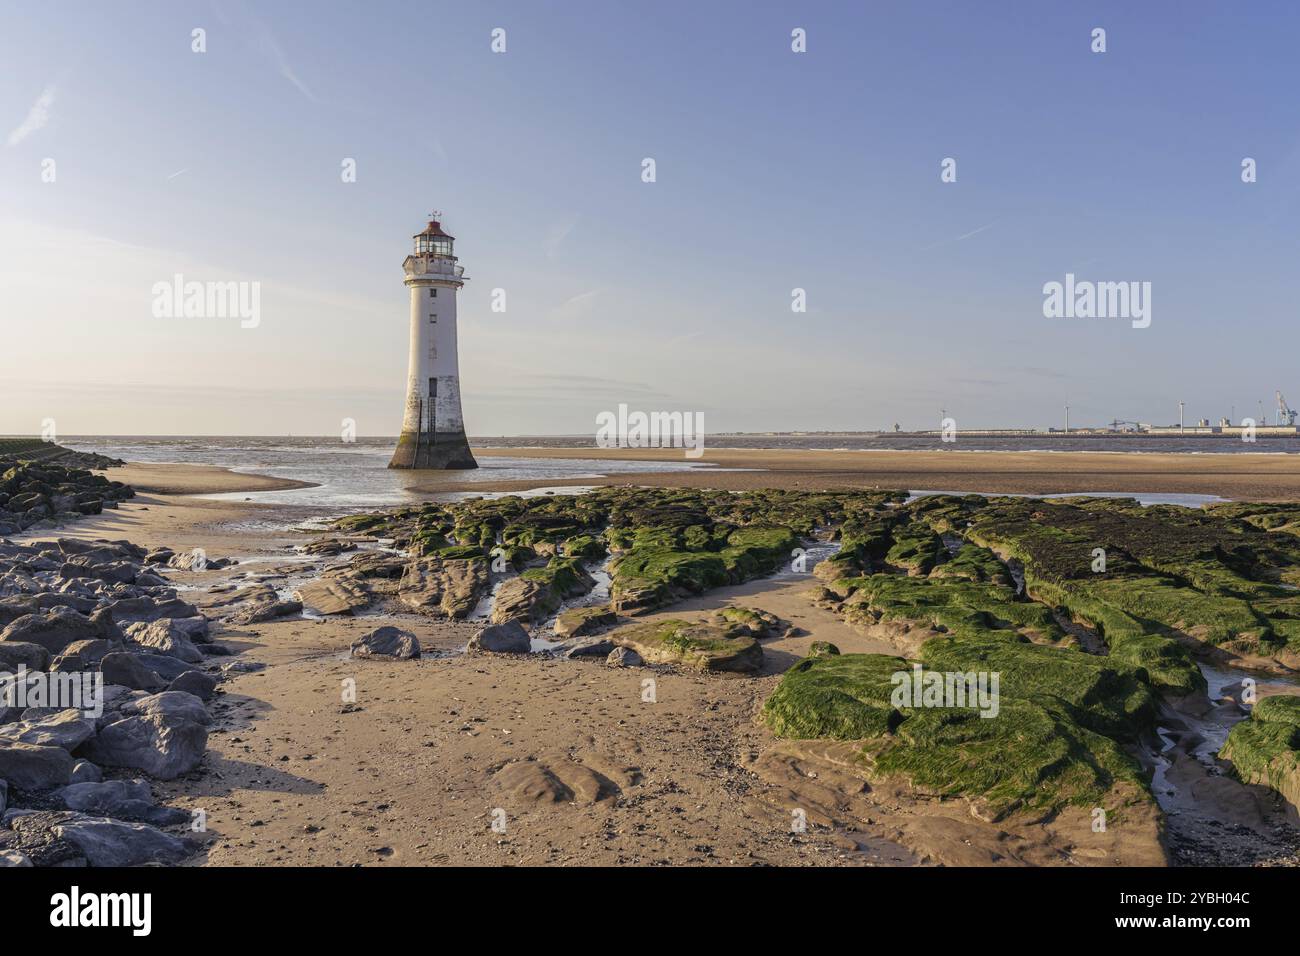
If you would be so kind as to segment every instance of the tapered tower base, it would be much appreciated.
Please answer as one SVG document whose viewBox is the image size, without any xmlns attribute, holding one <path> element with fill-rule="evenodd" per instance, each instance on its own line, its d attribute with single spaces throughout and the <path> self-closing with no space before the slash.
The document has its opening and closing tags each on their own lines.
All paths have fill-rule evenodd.
<svg viewBox="0 0 1300 956">
<path fill-rule="evenodd" d="M 431 444 L 427 435 L 418 436 L 414 433 L 404 433 L 399 437 L 396 449 L 388 467 L 393 468 L 439 470 L 461 470 L 476 469 L 478 465 L 471 452 L 466 437 L 463 433 L 439 434 Z"/>
</svg>

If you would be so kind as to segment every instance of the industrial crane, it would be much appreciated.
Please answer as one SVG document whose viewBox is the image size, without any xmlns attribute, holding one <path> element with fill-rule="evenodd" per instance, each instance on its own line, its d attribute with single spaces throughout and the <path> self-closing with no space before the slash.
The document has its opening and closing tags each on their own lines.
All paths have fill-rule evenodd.
<svg viewBox="0 0 1300 956">
<path fill-rule="evenodd" d="M 1289 407 L 1280 390 L 1276 392 L 1276 397 L 1278 416 L 1278 423 L 1284 425 L 1291 426 L 1295 425 L 1299 413 Z"/>
</svg>

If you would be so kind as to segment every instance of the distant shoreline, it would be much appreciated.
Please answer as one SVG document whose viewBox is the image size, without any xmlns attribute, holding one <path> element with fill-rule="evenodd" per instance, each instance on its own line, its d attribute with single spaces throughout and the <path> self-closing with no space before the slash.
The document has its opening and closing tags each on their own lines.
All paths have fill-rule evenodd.
<svg viewBox="0 0 1300 956">
<path fill-rule="evenodd" d="M 509 480 L 467 480 L 463 471 L 404 472 L 403 487 L 421 497 L 452 493 L 522 492 L 542 488 L 571 488 L 629 484 L 660 487 L 707 487 L 734 490 L 765 488 L 824 490 L 849 488 L 904 489 L 943 489 L 960 493 L 1011 494 L 1197 494 L 1240 500 L 1300 501 L 1300 455 L 1269 453 L 1213 453 L 1102 451 L 1008 451 L 897 449 L 739 449 L 707 446 L 701 458 L 686 459 L 681 449 L 607 449 L 573 446 L 565 447 L 476 447 L 478 458 L 579 459 L 610 462 L 610 472 L 572 477 L 543 476 Z M 256 465 L 234 461 L 229 465 L 131 462 L 106 473 L 146 493 L 177 495 L 251 493 L 318 487 L 319 482 L 231 470 Z M 679 465 L 686 460 L 703 468 L 618 472 L 616 462 L 672 462 Z"/>
</svg>

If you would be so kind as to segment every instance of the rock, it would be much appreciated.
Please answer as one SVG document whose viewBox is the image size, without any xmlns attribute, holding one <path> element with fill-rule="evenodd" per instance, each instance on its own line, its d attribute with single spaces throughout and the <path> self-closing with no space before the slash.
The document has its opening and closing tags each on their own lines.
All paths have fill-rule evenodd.
<svg viewBox="0 0 1300 956">
<path fill-rule="evenodd" d="M 345 576 L 336 574 L 325 576 L 301 586 L 293 596 L 300 601 L 305 609 L 321 615 L 350 614 L 369 605 L 370 595 L 363 585 Z"/>
<path fill-rule="evenodd" d="M 79 640 L 68 644 L 55 658 L 49 668 L 54 671 L 67 672 L 80 672 L 93 669 L 101 663 L 104 656 L 115 650 L 122 650 L 121 646 L 104 639 Z M 5 645 L 0 644 L 0 650 Z"/>
<path fill-rule="evenodd" d="M 609 604 L 569 609 L 561 613 L 557 619 L 554 630 L 556 637 L 562 639 L 589 635 L 604 627 L 611 626 L 617 623 L 617 616 Z"/>
<path fill-rule="evenodd" d="M 8 792 L 8 785 L 6 781 L 0 779 L 0 813 L 2 815 L 7 806 Z"/>
<path fill-rule="evenodd" d="M 607 657 L 616 647 L 613 641 L 604 636 L 590 636 L 567 643 L 562 650 L 563 656 L 567 658 L 573 658 L 589 656 Z"/>
<path fill-rule="evenodd" d="M 169 618 L 173 628 L 178 630 L 195 643 L 205 643 L 210 641 L 209 632 L 209 623 L 206 617 L 199 615 L 194 616 Z"/>
<path fill-rule="evenodd" d="M 615 644 L 635 650 L 647 662 L 678 664 L 706 671 L 756 671 L 762 666 L 763 650 L 755 638 L 709 622 L 691 623 L 680 620 L 665 620 L 636 625 L 619 629 L 609 635 Z"/>
<path fill-rule="evenodd" d="M 124 625 L 123 630 L 128 640 L 152 652 L 191 663 L 198 663 L 204 658 L 192 642 L 187 632 L 172 619 L 163 618 L 150 622 L 135 622 Z"/>
<path fill-rule="evenodd" d="M 489 587 L 489 566 L 486 558 L 478 557 L 450 559 L 434 556 L 411 561 L 406 567 L 398 584 L 398 597 L 401 602 L 420 612 L 459 619 L 467 617 Z"/>
<path fill-rule="evenodd" d="M 17 671 L 19 667 L 24 666 L 31 671 L 45 671 L 49 665 L 50 652 L 40 644 L 16 641 L 0 641 L 0 670 L 11 672 Z"/>
<path fill-rule="evenodd" d="M 33 864 L 29 857 L 20 852 L 12 850 L 0 850 L 0 867 L 32 867 Z"/>
<path fill-rule="evenodd" d="M 505 581 L 496 591 L 492 616 L 494 624 L 514 619 L 524 623 L 541 621 L 559 609 L 565 599 L 585 594 L 594 587 L 595 581 L 583 566 L 581 559 L 554 557 L 544 567 L 527 569 L 518 577 Z"/>
<path fill-rule="evenodd" d="M 208 716 L 200 701 L 192 695 L 178 692 L 165 692 L 123 706 L 135 713 L 101 727 L 98 735 L 86 748 L 87 756 L 101 765 L 139 769 L 158 779 L 170 780 L 196 767 L 202 759 L 206 745 Z"/>
<path fill-rule="evenodd" d="M 140 652 L 135 655 L 139 662 L 154 672 L 165 681 L 169 682 L 184 673 L 199 670 L 197 664 L 183 661 L 178 658 L 157 654 Z M 202 645 L 206 649 L 213 645 Z"/>
<path fill-rule="evenodd" d="M 95 764 L 88 760 L 80 759 L 73 764 L 70 776 L 70 783 L 74 784 L 98 782 L 102 780 L 102 772 Z"/>
<path fill-rule="evenodd" d="M 81 716 L 79 711 L 68 709 L 47 717 L 0 725 L 0 747 L 12 742 L 42 746 L 56 746 L 70 752 L 92 738 L 96 732 L 94 722 Z"/>
<path fill-rule="evenodd" d="M 532 647 L 528 632 L 518 621 L 510 621 L 506 623 L 492 625 L 479 630 L 470 639 L 467 646 L 467 651 L 484 651 L 498 653 L 528 653 Z"/>
<path fill-rule="evenodd" d="M 147 824 L 115 821 L 104 817 L 94 817 L 76 813 L 56 815 L 61 818 L 49 828 L 53 834 L 77 847 L 92 867 L 119 867 L 149 864 L 176 865 L 199 850 L 202 846 L 192 839 L 175 837 Z M 30 816 L 21 822 L 27 827 Z"/>
<path fill-rule="evenodd" d="M 167 691 L 125 702 L 120 709 L 120 713 L 128 715 L 156 716 L 189 720 L 206 726 L 211 723 L 211 718 L 202 701 L 195 695 L 181 691 Z"/>
<path fill-rule="evenodd" d="M 70 810 L 122 820 L 165 826 L 187 822 L 191 817 L 184 811 L 155 805 L 151 789 L 146 781 L 137 779 L 132 781 L 114 780 L 104 782 L 72 784 L 57 791 L 54 795 Z"/>
<path fill-rule="evenodd" d="M 198 671 L 187 671 L 173 680 L 166 689 L 170 692 L 188 692 L 206 702 L 214 696 L 218 681 L 214 676 Z"/>
<path fill-rule="evenodd" d="M 73 641 L 93 639 L 101 636 L 99 629 L 89 618 L 68 607 L 56 607 L 42 613 L 26 615 L 10 623 L 0 634 L 0 641 L 33 643 L 43 646 L 50 654 L 56 654 Z"/>
<path fill-rule="evenodd" d="M 561 598 L 555 595 L 550 584 L 546 582 L 520 576 L 506 581 L 496 590 L 491 617 L 492 623 L 502 623 L 512 621 L 523 623 L 531 623 L 542 620 L 560 605 Z"/>
<path fill-rule="evenodd" d="M 223 674 L 255 673 L 266 669 L 266 664 L 261 662 L 240 660 L 236 660 L 224 665 L 222 669 Z"/>
<path fill-rule="evenodd" d="M 238 627 L 267 621 L 286 616 L 300 614 L 303 610 L 303 603 L 298 600 L 282 601 L 281 600 L 252 602 L 238 610 L 225 620 L 228 625 Z"/>
<path fill-rule="evenodd" d="M 130 622 L 151 621 L 163 618 L 192 618 L 200 615 L 193 605 L 176 598 L 159 600 L 152 597 L 142 596 L 115 600 L 101 609 L 119 624 Z"/>
<path fill-rule="evenodd" d="M 351 645 L 351 656 L 356 657 L 373 657 L 378 656 L 401 659 L 420 658 L 421 651 L 420 644 L 413 633 L 391 626 L 384 626 L 373 631 Z"/>
<path fill-rule="evenodd" d="M 644 661 L 636 651 L 626 647 L 617 647 L 606 657 L 606 665 L 612 667 L 630 667 L 643 665 Z"/>
<path fill-rule="evenodd" d="M 296 547 L 299 552 L 307 555 L 320 556 L 336 556 L 345 552 L 355 550 L 357 546 L 355 542 L 337 538 L 321 538 L 307 544 Z"/>
<path fill-rule="evenodd" d="M 1300 698 L 1287 695 L 1263 697 L 1252 709 L 1251 718 L 1234 724 L 1219 754 L 1219 758 L 1231 762 L 1234 773 L 1242 782 L 1270 787 L 1288 801 L 1292 807 L 1300 809 Z"/>
<path fill-rule="evenodd" d="M 724 626 L 731 625 L 733 632 L 746 634 L 760 639 L 776 636 L 785 632 L 785 628 L 779 618 L 764 610 L 735 606 L 728 606 L 715 611 L 713 617 Z"/>
<path fill-rule="evenodd" d="M 0 748 L 0 777 L 12 786 L 25 790 L 41 790 L 69 783 L 73 760 L 67 750 L 56 746 L 44 746 L 21 743 L 8 743 Z"/>
<path fill-rule="evenodd" d="M 142 663 L 137 655 L 121 652 L 114 652 L 106 655 L 99 664 L 105 683 L 118 684 L 134 689 L 153 691 L 160 690 L 167 684 L 159 675 Z"/>
<path fill-rule="evenodd" d="M 810 644 L 808 654 L 808 658 L 817 658 L 831 656 L 837 656 L 841 653 L 839 649 L 835 644 L 824 641 L 815 641 Z"/>
</svg>

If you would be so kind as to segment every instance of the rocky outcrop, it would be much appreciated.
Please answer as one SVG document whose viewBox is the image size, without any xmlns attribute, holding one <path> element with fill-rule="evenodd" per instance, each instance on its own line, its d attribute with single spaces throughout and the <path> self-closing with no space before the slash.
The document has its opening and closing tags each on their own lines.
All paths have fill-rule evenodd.
<svg viewBox="0 0 1300 956">
<path fill-rule="evenodd" d="M 755 638 L 734 627 L 723 627 L 708 621 L 694 623 L 672 619 L 628 626 L 610 633 L 609 638 L 618 646 L 635 650 L 646 662 L 679 665 L 698 670 L 752 672 L 762 667 L 763 655 L 761 646 Z"/>
<path fill-rule="evenodd" d="M 617 623 L 617 615 L 608 604 L 569 609 L 561 613 L 556 620 L 554 631 L 557 638 L 564 639 L 586 636 Z"/>
<path fill-rule="evenodd" d="M 151 566 L 144 550 L 122 541 L 58 540 L 19 545 L 0 539 L 0 669 L 25 668 L 24 706 L 0 707 L 0 802 L 8 805 L 0 829 L 0 860 L 16 865 L 129 865 L 178 862 L 193 853 L 195 844 L 156 828 L 185 824 L 188 813 L 155 805 L 145 781 L 104 780 L 101 767 L 136 769 L 163 781 L 194 770 L 202 760 L 211 719 L 202 701 L 215 693 L 217 677 L 204 671 L 208 654 L 222 650 L 211 644 L 207 621 L 151 568 L 162 563 L 163 555 L 153 551 Z M 83 696 L 87 687 L 103 687 L 103 696 Z"/>
<path fill-rule="evenodd" d="M 489 566 L 487 558 L 449 559 L 436 556 L 416 559 L 407 564 L 398 587 L 398 598 L 406 606 L 422 613 L 458 619 L 466 618 L 489 588 Z"/>
<path fill-rule="evenodd" d="M 1262 699 L 1253 707 L 1250 718 L 1234 725 L 1218 755 L 1221 759 L 1231 762 L 1235 775 L 1244 782 L 1266 786 L 1276 791 L 1296 809 L 1300 811 L 1300 696 L 1270 696 Z"/>
<path fill-rule="evenodd" d="M 363 583 L 343 572 L 335 572 L 324 576 L 299 587 L 293 596 L 305 610 L 324 616 L 350 614 L 370 605 L 371 598 Z"/>
<path fill-rule="evenodd" d="M 0 536 L 13 534 L 38 526 L 43 522 L 49 525 L 99 513 L 105 508 L 116 508 L 118 503 L 133 496 L 134 490 L 120 482 L 111 481 L 84 468 L 66 466 L 52 462 L 32 459 L 47 458 L 53 453 L 42 443 L 36 443 L 28 451 L 12 456 L 0 451 Z M 68 455 L 74 454 L 58 449 Z"/>
</svg>

